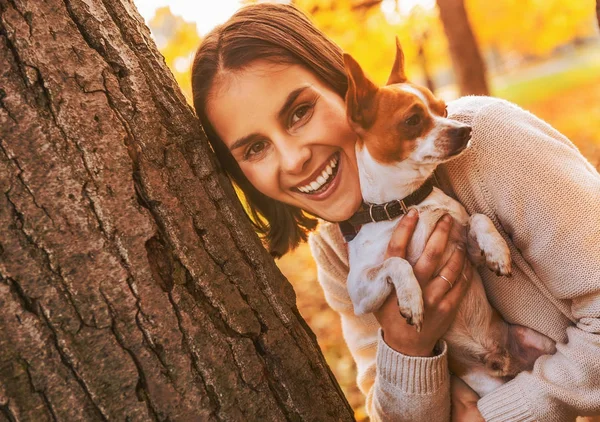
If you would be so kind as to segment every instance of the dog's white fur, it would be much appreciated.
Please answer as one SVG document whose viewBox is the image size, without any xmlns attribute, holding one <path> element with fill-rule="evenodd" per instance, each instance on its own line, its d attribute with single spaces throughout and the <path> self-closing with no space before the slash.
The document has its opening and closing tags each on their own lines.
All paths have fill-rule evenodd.
<svg viewBox="0 0 600 422">
<path fill-rule="evenodd" d="M 387 297 L 395 289 L 401 314 L 419 330 L 423 321 L 424 304 L 421 288 L 411 268 L 423 252 L 427 240 L 439 218 L 448 212 L 455 220 L 448 244 L 438 270 L 448 261 L 457 244 L 466 244 L 470 259 L 476 264 L 484 262 L 495 272 L 504 275 L 510 274 L 511 264 L 509 248 L 488 217 L 481 214 L 469 215 L 462 205 L 435 187 L 433 192 L 421 203 L 413 207 L 419 211 L 419 219 L 405 259 L 394 257 L 384 260 L 384 255 L 399 218 L 389 221 L 365 224 L 349 244 L 350 271 L 348 278 L 348 290 L 357 315 L 369 313 L 379 309 Z M 521 370 L 532 367 L 533 363 L 510 354 L 519 348 L 508 349 L 509 326 L 496 315 L 487 301 L 481 279 L 477 272 L 473 271 L 471 286 L 461 304 L 454 322 L 444 337 L 448 344 L 450 356 L 456 367 L 462 368 L 460 375 L 481 397 L 491 391 Z M 416 147 L 407 158 L 399 162 L 384 164 L 377 161 L 369 154 L 368 143 L 357 143 L 356 151 L 363 199 L 369 203 L 383 203 L 403 198 L 413 192 L 431 176 L 437 165 L 454 157 L 448 155 L 447 141 L 443 138 L 448 128 L 460 128 L 467 125 L 431 113 L 435 126 L 423 137 L 416 140 Z M 535 331 L 525 329 L 528 344 L 534 343 L 550 354 L 554 349 L 553 342 Z M 415 96 L 428 108 L 427 98 L 409 84 L 398 84 L 393 87 Z M 530 360 L 538 357 L 534 354 Z"/>
</svg>

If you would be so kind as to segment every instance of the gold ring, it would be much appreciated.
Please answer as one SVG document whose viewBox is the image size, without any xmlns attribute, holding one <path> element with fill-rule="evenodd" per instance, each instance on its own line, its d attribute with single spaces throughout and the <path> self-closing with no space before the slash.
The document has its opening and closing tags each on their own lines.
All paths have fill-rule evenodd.
<svg viewBox="0 0 600 422">
<path fill-rule="evenodd" d="M 453 286 L 453 285 L 450 281 L 450 280 L 446 278 L 446 277 L 441 274 L 439 274 L 439 277 L 443 279 L 448 282 L 448 283 L 450 286 L 451 289 Z"/>
</svg>

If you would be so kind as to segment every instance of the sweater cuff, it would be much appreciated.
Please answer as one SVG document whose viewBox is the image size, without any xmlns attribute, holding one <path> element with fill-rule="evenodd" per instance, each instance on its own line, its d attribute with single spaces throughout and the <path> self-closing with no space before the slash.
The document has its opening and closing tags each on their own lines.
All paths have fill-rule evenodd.
<svg viewBox="0 0 600 422">
<path fill-rule="evenodd" d="M 520 387 L 517 383 L 510 381 L 491 392 L 478 400 L 477 405 L 480 412 L 486 422 L 503 422 L 507 421 L 514 422 L 535 422 L 536 420 L 529 408 L 529 406 Z"/>
<path fill-rule="evenodd" d="M 431 357 L 418 357 L 408 356 L 396 351 L 387 345 L 384 340 L 381 327 L 378 332 L 377 365 L 377 375 L 389 383 L 397 387 L 407 394 L 430 394 L 435 392 L 448 382 L 449 373 L 447 359 L 447 343 L 443 340 L 439 340 L 435 350 L 439 350 L 438 355 Z"/>
</svg>

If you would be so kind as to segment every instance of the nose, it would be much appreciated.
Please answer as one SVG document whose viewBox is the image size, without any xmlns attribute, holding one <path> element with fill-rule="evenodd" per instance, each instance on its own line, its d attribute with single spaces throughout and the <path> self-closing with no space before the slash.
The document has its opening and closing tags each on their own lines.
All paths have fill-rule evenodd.
<svg viewBox="0 0 600 422">
<path fill-rule="evenodd" d="M 448 130 L 448 135 L 451 140 L 457 143 L 466 143 L 470 139 L 472 130 L 471 126 L 463 126 L 459 127 L 452 128 Z"/>
<path fill-rule="evenodd" d="M 299 139 L 292 139 L 286 142 L 282 148 L 280 148 L 281 166 L 282 171 L 291 174 L 301 174 L 305 169 L 311 157 L 311 151 L 308 145 L 303 145 Z"/>
</svg>

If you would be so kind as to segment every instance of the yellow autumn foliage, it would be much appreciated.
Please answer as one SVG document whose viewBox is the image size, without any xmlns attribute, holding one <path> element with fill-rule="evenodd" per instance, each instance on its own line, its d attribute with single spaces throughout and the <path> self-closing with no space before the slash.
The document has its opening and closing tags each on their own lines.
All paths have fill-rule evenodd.
<svg viewBox="0 0 600 422">
<path fill-rule="evenodd" d="M 488 65 L 493 94 L 513 101 L 549 122 L 573 141 L 594 166 L 600 168 L 600 130 L 595 122 L 600 121 L 600 41 L 581 47 L 574 44 L 574 40 L 597 36 L 594 0 L 464 0 L 469 20 Z M 385 83 L 394 57 L 395 35 L 401 40 L 405 52 L 408 77 L 420 83 L 423 79 L 423 68 L 418 55 L 418 47 L 421 42 L 429 72 L 436 77 L 439 87 L 452 82 L 452 72 L 446 38 L 435 7 L 427 7 L 428 0 L 422 0 L 407 13 L 400 5 L 409 0 L 384 0 L 380 2 L 369 0 L 295 0 L 294 4 L 309 15 L 316 25 L 344 49 L 355 57 L 377 83 Z M 298 309 L 316 334 L 324 354 L 353 409 L 357 420 L 366 420 L 363 397 L 356 385 L 354 364 L 342 338 L 338 315 L 327 306 L 316 278 L 316 270 L 307 246 L 303 245 L 297 250 L 277 262 L 296 290 Z M 160 50 L 187 98 L 191 99 L 190 68 L 193 55 L 201 40 L 194 24 L 179 16 L 173 16 L 167 6 L 158 10 L 149 24 Z M 555 53 L 559 46 L 566 46 L 567 53 Z M 246 4 L 259 0 L 244 0 Z M 368 3 L 373 5 L 369 7 L 359 7 Z"/>
</svg>

